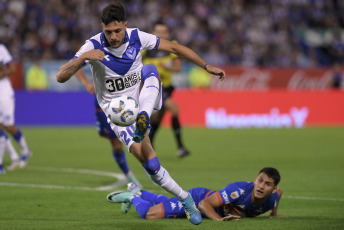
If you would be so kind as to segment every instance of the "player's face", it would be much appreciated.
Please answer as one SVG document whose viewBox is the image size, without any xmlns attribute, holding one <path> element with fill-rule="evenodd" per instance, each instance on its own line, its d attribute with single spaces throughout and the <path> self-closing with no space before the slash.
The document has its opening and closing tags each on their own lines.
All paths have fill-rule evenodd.
<svg viewBox="0 0 344 230">
<path fill-rule="evenodd" d="M 106 38 L 108 42 L 112 48 L 117 48 L 121 46 L 124 42 L 125 37 L 125 33 L 127 26 L 127 22 L 119 22 L 115 21 L 117 22 L 112 22 L 106 25 L 103 23 L 101 23 L 102 29 Z"/>
<path fill-rule="evenodd" d="M 273 179 L 269 177 L 264 173 L 260 173 L 254 182 L 253 194 L 256 199 L 264 199 L 268 197 L 276 188 L 275 184 L 274 183 L 274 179 Z"/>
<path fill-rule="evenodd" d="M 159 24 L 154 27 L 154 29 L 153 34 L 159 37 L 164 39 L 168 39 L 170 35 L 168 27 L 165 25 L 159 25 Z"/>
</svg>

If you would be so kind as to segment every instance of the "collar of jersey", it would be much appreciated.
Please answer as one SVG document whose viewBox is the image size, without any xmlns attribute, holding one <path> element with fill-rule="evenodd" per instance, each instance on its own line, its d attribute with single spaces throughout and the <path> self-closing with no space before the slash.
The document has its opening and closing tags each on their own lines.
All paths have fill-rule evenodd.
<svg viewBox="0 0 344 230">
<path fill-rule="evenodd" d="M 100 37 L 102 46 L 103 48 L 107 47 L 111 46 L 110 45 L 106 39 L 104 33 L 105 32 L 102 32 Z M 125 36 L 124 43 L 128 42 L 129 40 L 128 34 L 126 30 L 125 32 Z"/>
</svg>

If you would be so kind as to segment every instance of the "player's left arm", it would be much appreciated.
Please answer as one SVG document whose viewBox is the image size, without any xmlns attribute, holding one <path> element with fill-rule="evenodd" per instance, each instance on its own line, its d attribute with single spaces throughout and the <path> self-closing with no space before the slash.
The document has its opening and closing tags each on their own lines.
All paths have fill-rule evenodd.
<svg viewBox="0 0 344 230">
<path fill-rule="evenodd" d="M 231 215 L 224 217 L 219 216 L 215 210 L 215 208 L 222 206 L 222 202 L 221 201 L 216 193 L 214 193 L 205 199 L 200 202 L 198 206 L 199 210 L 202 212 L 210 219 L 218 221 L 235 220 L 239 219 L 241 217 L 236 215 Z"/>
<path fill-rule="evenodd" d="M 16 66 L 14 62 L 12 62 L 7 65 L 0 64 L 0 79 L 5 78 L 3 77 L 9 76 L 15 74 L 16 70 Z"/>
<path fill-rule="evenodd" d="M 279 218 L 281 217 L 277 215 L 277 211 L 280 199 L 281 199 L 282 195 L 282 190 L 277 187 L 276 193 L 278 194 L 279 198 L 278 202 L 275 208 L 271 210 L 270 216 L 268 217 L 273 218 Z"/>
<path fill-rule="evenodd" d="M 184 58 L 205 69 L 208 73 L 219 76 L 220 79 L 223 80 L 225 76 L 225 72 L 221 69 L 208 64 L 193 51 L 187 47 L 177 43 L 174 43 L 165 39 L 161 38 L 160 39 L 160 43 L 158 49 L 173 53 L 180 57 Z"/>
<path fill-rule="evenodd" d="M 180 58 L 175 58 L 172 60 L 172 64 L 173 65 L 169 66 L 168 65 L 164 63 L 160 63 L 160 66 L 165 69 L 172 72 L 180 72 L 181 70 L 181 62 Z"/>
</svg>

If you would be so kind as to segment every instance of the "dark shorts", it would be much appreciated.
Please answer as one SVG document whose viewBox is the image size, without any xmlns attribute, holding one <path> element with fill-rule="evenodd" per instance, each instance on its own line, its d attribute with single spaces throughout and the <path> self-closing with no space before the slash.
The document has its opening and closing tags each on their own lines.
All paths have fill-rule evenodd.
<svg viewBox="0 0 344 230">
<path fill-rule="evenodd" d="M 105 114 L 98 104 L 96 98 L 94 104 L 95 104 L 95 108 L 96 122 L 98 133 L 101 137 L 102 137 L 110 139 L 116 139 L 117 137 L 113 130 L 111 129 L 110 125 L 107 121 L 107 118 Z"/>
<path fill-rule="evenodd" d="M 164 211 L 164 218 L 179 218 L 186 217 L 186 215 L 183 207 L 180 201 L 177 197 L 173 197 L 173 198 L 167 200 L 161 203 Z M 191 195 L 197 207 L 198 207 L 199 202 L 201 201 L 215 192 L 203 187 L 197 187 L 199 188 L 194 188 L 187 191 L 191 194 Z"/>
<path fill-rule="evenodd" d="M 164 99 L 170 98 L 171 97 L 174 90 L 174 87 L 172 86 L 168 87 L 165 88 L 164 86 Z"/>
</svg>

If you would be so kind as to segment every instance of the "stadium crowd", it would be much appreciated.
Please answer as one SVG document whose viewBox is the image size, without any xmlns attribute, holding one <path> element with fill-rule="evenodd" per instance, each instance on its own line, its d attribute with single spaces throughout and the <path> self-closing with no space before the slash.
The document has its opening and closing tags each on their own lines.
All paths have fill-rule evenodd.
<svg viewBox="0 0 344 230">
<path fill-rule="evenodd" d="M 190 47 L 204 57 L 207 62 L 215 65 L 278 66 L 286 67 L 295 66 L 303 67 L 324 66 L 329 66 L 336 62 L 344 63 L 344 1 L 336 0 L 196 0 L 189 1 L 177 0 L 126 0 L 128 27 L 137 27 L 144 31 L 151 32 L 155 21 L 162 19 L 171 28 L 173 36 L 182 44 Z M 16 60 L 35 59 L 70 59 L 89 36 L 100 31 L 100 21 L 97 15 L 104 6 L 111 1 L 101 0 L 94 1 L 90 0 L 0 0 L 0 42 L 6 45 Z M 325 38 L 319 34 L 326 34 Z"/>
</svg>

